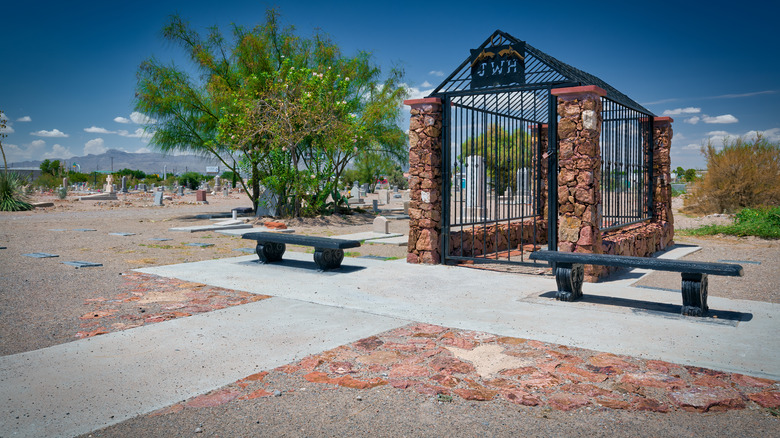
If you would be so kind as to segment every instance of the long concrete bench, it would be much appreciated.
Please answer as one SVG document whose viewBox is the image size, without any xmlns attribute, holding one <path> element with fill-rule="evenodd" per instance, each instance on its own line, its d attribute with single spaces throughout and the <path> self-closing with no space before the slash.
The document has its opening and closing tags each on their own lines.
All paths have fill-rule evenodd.
<svg viewBox="0 0 780 438">
<path fill-rule="evenodd" d="M 582 297 L 582 286 L 584 274 L 584 265 L 597 265 L 647 269 L 676 272 L 682 272 L 682 314 L 690 316 L 705 316 L 708 310 L 707 301 L 708 275 L 737 276 L 743 276 L 743 269 L 741 265 L 733 264 L 664 259 L 600 254 L 578 253 L 542 250 L 534 252 L 529 255 L 529 259 L 549 261 L 553 263 L 558 289 L 555 299 L 565 301 L 573 301 Z"/>
<path fill-rule="evenodd" d="M 318 267 L 324 271 L 339 268 L 344 257 L 344 249 L 362 246 L 360 241 L 313 236 L 267 232 L 253 232 L 244 234 L 242 238 L 257 241 L 256 252 L 261 262 L 266 263 L 281 261 L 286 248 L 286 244 L 289 244 L 314 247 L 314 260 Z"/>
</svg>

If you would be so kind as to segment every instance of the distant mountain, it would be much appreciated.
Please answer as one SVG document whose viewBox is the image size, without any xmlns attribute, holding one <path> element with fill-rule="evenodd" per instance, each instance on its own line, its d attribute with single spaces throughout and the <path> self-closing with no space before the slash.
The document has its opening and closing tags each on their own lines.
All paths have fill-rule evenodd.
<svg viewBox="0 0 780 438">
<path fill-rule="evenodd" d="M 130 153 L 117 150 L 110 150 L 100 155 L 91 154 L 81 157 L 74 157 L 67 159 L 60 159 L 69 169 L 73 170 L 73 164 L 78 164 L 81 172 L 88 173 L 97 170 L 102 172 L 111 171 L 116 171 L 126 168 L 152 174 L 162 174 L 164 169 L 170 173 L 182 173 L 186 171 L 192 171 L 206 174 L 206 166 L 220 166 L 219 172 L 225 171 L 224 165 L 215 158 L 204 158 L 192 155 L 165 155 L 158 153 Z M 36 161 L 26 161 L 14 163 L 9 163 L 9 169 L 15 167 L 39 167 L 42 160 Z"/>
</svg>

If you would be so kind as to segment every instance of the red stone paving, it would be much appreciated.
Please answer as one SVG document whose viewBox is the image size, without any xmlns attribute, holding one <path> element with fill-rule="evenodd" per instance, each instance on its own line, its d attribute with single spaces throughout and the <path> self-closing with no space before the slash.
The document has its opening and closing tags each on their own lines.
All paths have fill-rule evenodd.
<svg viewBox="0 0 780 438">
<path fill-rule="evenodd" d="M 85 306 L 92 309 L 80 317 L 82 330 L 73 335 L 78 338 L 85 338 L 137 327 L 148 324 L 160 322 L 265 299 L 270 297 L 266 295 L 259 295 L 173 279 L 139 273 L 123 274 L 124 284 L 122 290 L 111 298 L 99 297 L 85 300 Z"/>
<path fill-rule="evenodd" d="M 339 387 L 359 389 L 368 389 L 386 385 L 397 389 L 410 390 L 432 397 L 458 397 L 465 400 L 506 402 L 520 405 L 545 407 L 565 411 L 584 408 L 663 412 L 679 410 L 694 412 L 708 412 L 755 407 L 780 408 L 780 382 L 738 374 L 612 354 L 517 338 L 500 337 L 485 333 L 453 329 L 427 324 L 412 324 L 314 355 L 308 356 L 297 362 L 277 368 L 273 371 L 296 376 L 327 389 Z M 271 396 L 272 389 L 263 381 L 268 371 L 248 377 L 226 387 L 150 414 L 161 415 L 189 408 Z M 468 352 L 485 345 L 501 346 L 503 355 L 530 360 L 530 365 L 496 371 L 495 375 L 483 376 L 477 373 L 478 365 L 457 357 L 445 347 L 454 346 Z"/>
<path fill-rule="evenodd" d="M 705 412 L 754 407 L 780 409 L 780 382 L 766 379 L 655 360 L 647 360 L 548 343 L 419 323 L 402 327 L 304 358 L 297 362 L 275 368 L 275 372 L 296 376 L 329 389 L 338 387 L 368 389 L 385 385 L 430 396 L 456 397 L 476 401 L 492 400 L 529 406 L 541 406 L 564 411 L 586 407 L 661 412 L 676 410 Z M 125 275 L 124 289 L 111 298 L 100 297 L 84 300 L 90 311 L 80 317 L 82 329 L 75 337 L 89 337 L 265 299 L 270 297 L 133 272 Z M 165 415 L 187 409 L 214 406 L 275 395 L 264 380 L 270 372 L 264 371 L 249 376 L 225 387 L 157 411 L 149 415 Z M 499 370 L 492 375 L 483 376 L 478 373 L 478 364 L 456 357 L 453 351 L 473 351 L 480 346 L 501 346 L 503 356 L 521 359 L 523 366 Z"/>
</svg>

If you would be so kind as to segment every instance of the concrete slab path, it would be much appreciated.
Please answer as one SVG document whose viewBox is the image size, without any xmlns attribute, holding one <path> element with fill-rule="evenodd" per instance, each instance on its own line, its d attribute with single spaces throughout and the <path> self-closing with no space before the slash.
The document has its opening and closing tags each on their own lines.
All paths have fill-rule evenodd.
<svg viewBox="0 0 780 438">
<path fill-rule="evenodd" d="M 308 355 L 330 349 L 406 324 L 407 320 L 324 306 L 282 298 L 271 298 L 262 301 L 150 325 L 0 358 L 0 395 L 4 411 L 0 418 L 0 436 L 69 437 L 85 433 L 153 411 L 223 386 L 254 373 L 287 364 Z"/>
<path fill-rule="evenodd" d="M 308 254 L 288 251 L 280 264 L 260 265 L 256 256 L 250 256 L 140 269 L 141 272 L 345 309 L 457 328 L 531 339 L 650 359 L 658 359 L 685 365 L 692 365 L 780 380 L 780 337 L 776 336 L 780 323 L 780 304 L 710 297 L 709 306 L 714 317 L 698 318 L 680 316 L 681 293 L 606 283 L 584 284 L 584 300 L 576 302 L 559 302 L 554 299 L 555 280 L 549 277 L 520 275 L 442 265 L 411 265 L 402 260 L 384 261 L 362 258 L 346 258 L 338 271 L 319 272 Z"/>
</svg>

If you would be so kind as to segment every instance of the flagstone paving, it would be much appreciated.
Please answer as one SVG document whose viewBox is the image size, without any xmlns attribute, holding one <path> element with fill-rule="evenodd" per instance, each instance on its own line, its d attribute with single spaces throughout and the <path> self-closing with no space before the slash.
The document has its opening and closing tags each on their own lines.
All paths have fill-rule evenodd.
<svg viewBox="0 0 780 438">
<path fill-rule="evenodd" d="M 434 397 L 443 402 L 451 401 L 453 397 L 477 401 L 493 400 L 528 406 L 538 406 L 564 411 L 585 408 L 664 412 L 676 410 L 707 412 L 735 409 L 769 408 L 774 415 L 780 415 L 780 382 L 734 373 L 729 373 L 655 360 L 646 360 L 518 338 L 500 337 L 486 333 L 453 329 L 429 324 L 412 324 L 317 354 L 308 356 L 297 362 L 268 371 L 253 374 L 228 386 L 154 412 L 150 416 L 166 415 L 188 409 L 195 409 L 293 392 L 298 388 L 274 388 L 265 382 L 269 373 L 281 373 L 327 387 L 339 386 L 359 390 L 385 386 L 414 391 Z"/>
<path fill-rule="evenodd" d="M 103 296 L 85 300 L 85 304 L 92 309 L 80 317 L 82 330 L 74 334 L 75 338 L 85 338 L 169 320 L 270 298 L 268 295 L 261 295 L 210 286 L 203 284 L 139 273 L 123 274 L 124 281 L 123 291 L 107 298 Z"/>
<path fill-rule="evenodd" d="M 270 373 L 286 375 L 326 387 L 339 386 L 358 390 L 386 386 L 426 394 L 446 403 L 454 397 L 476 401 L 495 401 L 567 411 L 586 407 L 590 408 L 664 412 L 680 409 L 695 412 L 705 412 L 751 408 L 767 408 L 780 416 L 780 382 L 766 379 L 655 360 L 648 360 L 520 338 L 502 337 L 486 333 L 420 323 L 395 329 L 314 355 L 284 366 L 250 375 L 227 386 L 153 412 L 150 416 L 166 415 L 188 409 L 195 409 L 294 392 L 295 388 L 272 388 L 265 380 Z M 143 273 L 123 274 L 125 283 L 122 291 L 109 298 L 101 297 L 85 300 L 93 309 L 80 317 L 82 329 L 74 337 L 84 338 L 266 299 L 271 297 Z"/>
</svg>

